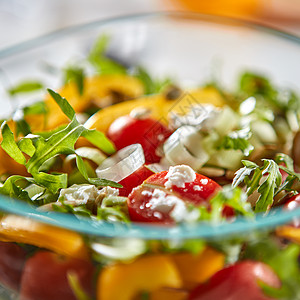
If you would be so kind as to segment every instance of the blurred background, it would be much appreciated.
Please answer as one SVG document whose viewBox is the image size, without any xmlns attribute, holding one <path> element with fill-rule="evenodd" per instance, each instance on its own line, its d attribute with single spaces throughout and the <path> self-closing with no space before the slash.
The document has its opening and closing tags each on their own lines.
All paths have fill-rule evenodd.
<svg viewBox="0 0 300 300">
<path fill-rule="evenodd" d="M 70 25 L 79 24 L 110 17 L 145 12 L 178 10 L 180 11 L 185 10 L 220 14 L 225 15 L 254 20 L 289 32 L 300 36 L 300 0 L 0 0 L 0 48 L 4 48 L 15 44 L 44 34 Z"/>
</svg>

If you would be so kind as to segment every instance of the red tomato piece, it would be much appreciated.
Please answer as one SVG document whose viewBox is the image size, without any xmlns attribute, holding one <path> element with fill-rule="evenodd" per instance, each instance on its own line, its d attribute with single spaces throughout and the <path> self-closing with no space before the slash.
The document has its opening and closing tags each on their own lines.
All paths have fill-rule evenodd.
<svg viewBox="0 0 300 300">
<path fill-rule="evenodd" d="M 7 242 L 0 242 L 0 283 L 14 290 L 19 290 L 23 268 L 25 263 L 26 257 L 26 253 L 24 249 L 18 245 L 13 243 Z"/>
<path fill-rule="evenodd" d="M 192 182 L 185 183 L 184 187 L 180 187 L 173 185 L 168 189 L 173 192 L 179 197 L 188 201 L 194 204 L 198 205 L 205 202 L 215 194 L 217 190 L 221 188 L 220 185 L 211 179 L 201 174 L 195 173 L 196 177 L 194 181 Z M 169 171 L 162 171 L 164 172 L 157 173 L 149 177 L 145 182 L 145 183 L 158 186 L 165 187 L 165 185 L 168 180 L 166 177 Z"/>
<path fill-rule="evenodd" d="M 213 275 L 208 282 L 201 284 L 190 293 L 189 300 L 210 300 L 214 299 L 231 300 L 271 300 L 271 298 L 264 294 L 258 283 L 260 281 L 274 288 L 279 288 L 281 284 L 279 279 L 273 270 L 267 265 L 261 262 L 249 261 L 244 261 L 223 269 Z"/>
<path fill-rule="evenodd" d="M 182 206 L 183 205 L 179 202 L 190 203 L 197 205 L 208 205 L 208 200 L 215 194 L 217 190 L 221 188 L 216 182 L 202 175 L 195 173 L 195 179 L 191 182 L 185 182 L 184 186 L 172 185 L 167 184 L 168 179 L 167 175 L 169 171 L 164 171 L 154 174 L 146 179 L 142 185 L 133 189 L 128 198 L 128 209 L 131 221 L 140 222 L 151 222 L 165 224 L 174 224 L 175 222 L 172 213 L 176 205 Z M 156 207 L 153 203 L 153 198 L 156 203 Z"/>
<path fill-rule="evenodd" d="M 154 119 L 148 117 L 144 118 L 133 117 L 128 115 L 117 118 L 111 125 L 108 130 L 107 135 L 115 145 L 118 151 L 119 150 L 129 145 L 137 143 L 141 144 L 144 151 L 146 163 L 152 163 L 159 162 L 161 157 L 157 153 L 157 148 L 170 136 L 172 132 L 168 128 L 158 121 Z"/>
<path fill-rule="evenodd" d="M 291 197 L 284 205 L 284 209 L 288 210 L 290 211 L 295 209 L 299 207 L 300 207 L 300 193 Z M 300 228 L 300 219 L 298 218 L 294 218 L 292 223 L 292 227 L 293 226 L 297 228 Z"/>
<path fill-rule="evenodd" d="M 143 183 L 149 176 L 153 175 L 154 172 L 149 169 L 144 165 L 137 170 L 133 173 L 119 182 L 119 183 L 124 187 L 119 189 L 119 195 L 127 197 L 129 195 L 133 188 L 134 188 Z"/>
<path fill-rule="evenodd" d="M 300 193 L 298 194 L 297 194 L 292 197 L 284 204 L 284 208 L 288 210 L 293 210 L 299 207 L 300 205 Z"/>
<path fill-rule="evenodd" d="M 20 300 L 77 300 L 68 282 L 67 275 L 70 272 L 77 276 L 79 282 L 83 290 L 91 297 L 95 294 L 92 286 L 92 282 L 94 271 L 93 265 L 89 262 L 68 257 L 64 257 L 48 251 L 39 251 L 26 261 L 21 283 L 20 296 Z"/>
</svg>

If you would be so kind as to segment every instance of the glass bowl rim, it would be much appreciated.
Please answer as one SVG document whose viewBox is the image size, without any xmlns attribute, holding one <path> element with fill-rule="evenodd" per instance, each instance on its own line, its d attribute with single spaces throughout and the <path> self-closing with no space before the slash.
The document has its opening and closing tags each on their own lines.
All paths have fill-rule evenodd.
<svg viewBox="0 0 300 300">
<path fill-rule="evenodd" d="M 41 222 L 60 227 L 73 230 L 84 234 L 96 236 L 107 237 L 137 238 L 150 239 L 182 239 L 197 238 L 212 239 L 244 233 L 260 229 L 269 229 L 286 223 L 297 217 L 300 217 L 300 208 L 282 213 L 282 208 L 276 208 L 271 211 L 267 217 L 262 214 L 257 214 L 254 220 L 238 217 L 233 223 L 227 222 L 216 224 L 199 223 L 195 224 L 182 224 L 170 227 L 160 225 L 129 223 L 131 224 L 115 223 L 110 223 L 102 221 L 94 221 L 87 218 L 53 212 L 49 213 L 45 212 L 39 212 L 31 206 L 19 200 L 0 195 L 0 211 L 7 213 L 28 217 Z M 155 18 L 161 18 L 174 17 L 180 19 L 198 20 L 214 24 L 219 23 L 232 26 L 240 26 L 265 33 L 299 45 L 300 47 L 300 38 L 292 34 L 267 26 L 251 21 L 231 17 L 190 12 L 170 11 L 159 12 L 143 13 L 106 18 L 83 24 L 76 25 L 60 29 L 41 36 L 0 50 L 0 59 L 4 59 L 21 53 L 60 39 L 70 34 L 74 35 L 82 31 L 96 28 L 113 23 L 123 22 L 137 20 L 145 20 Z"/>
</svg>

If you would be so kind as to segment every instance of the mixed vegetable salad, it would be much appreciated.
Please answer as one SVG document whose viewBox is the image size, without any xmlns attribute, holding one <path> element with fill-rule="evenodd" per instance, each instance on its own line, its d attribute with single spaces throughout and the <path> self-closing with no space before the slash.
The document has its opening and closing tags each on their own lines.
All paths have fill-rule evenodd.
<svg viewBox="0 0 300 300">
<path fill-rule="evenodd" d="M 94 45 L 86 61 L 64 68 L 63 72 L 64 82 L 59 90 L 48 89 L 44 100 L 27 106 L 18 107 L 12 117 L 2 120 L 0 156 L 1 194 L 24 202 L 42 212 L 71 214 L 76 218 L 89 218 L 95 222 L 132 223 L 171 227 L 180 224 L 194 224 L 203 222 L 216 226 L 232 222 L 239 216 L 255 221 L 256 213 L 269 215 L 275 206 L 285 210 L 295 210 L 300 204 L 299 184 L 300 152 L 300 100 L 297 94 L 288 88 L 275 87 L 269 79 L 260 74 L 245 72 L 239 77 L 237 90 L 230 92 L 214 81 L 187 91 L 173 79 L 154 80 L 143 67 L 129 67 L 108 55 L 106 49 L 109 39 L 103 35 Z M 21 300 L 74 299 L 80 300 L 161 299 L 222 299 L 233 300 L 300 299 L 300 271 L 298 261 L 300 250 L 299 219 L 272 231 L 268 230 L 216 240 L 189 239 L 151 240 L 93 237 L 42 223 L 20 216 L 2 213 L 0 224 L 0 283 L 16 293 Z M 43 83 L 27 80 L 9 89 L 11 98 L 45 89 Z"/>
</svg>

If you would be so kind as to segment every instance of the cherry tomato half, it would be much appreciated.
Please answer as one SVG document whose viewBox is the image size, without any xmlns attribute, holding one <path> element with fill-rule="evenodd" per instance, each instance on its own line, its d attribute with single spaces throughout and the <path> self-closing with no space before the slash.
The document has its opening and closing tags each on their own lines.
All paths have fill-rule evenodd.
<svg viewBox="0 0 300 300">
<path fill-rule="evenodd" d="M 279 279 L 272 269 L 267 265 L 261 262 L 249 261 L 243 261 L 231 266 L 224 268 L 213 275 L 208 282 L 201 284 L 192 291 L 188 300 L 210 300 L 214 299 L 231 300 L 270 300 L 273 299 L 265 295 L 260 287 L 258 282 L 261 281 L 265 284 L 275 288 L 279 288 L 281 284 Z"/>
<path fill-rule="evenodd" d="M 10 242 L 0 242 L 0 283 L 14 290 L 19 290 L 20 283 L 21 281 L 21 277 L 26 258 L 26 253 L 24 249 L 18 245 Z"/>
<path fill-rule="evenodd" d="M 149 176 L 153 175 L 154 172 L 149 169 L 144 165 L 143 165 L 133 173 L 125 178 L 119 182 L 119 183 L 124 187 L 119 189 L 119 195 L 127 197 L 129 195 L 133 188 L 134 188 L 143 183 Z"/>
<path fill-rule="evenodd" d="M 69 284 L 68 277 L 68 273 L 76 275 L 82 289 L 90 296 L 93 296 L 92 280 L 94 272 L 94 267 L 90 262 L 68 257 L 64 257 L 48 251 L 39 251 L 26 261 L 21 283 L 20 296 L 20 300 L 77 300 Z"/>
<path fill-rule="evenodd" d="M 143 147 L 145 158 L 146 163 L 152 163 L 159 162 L 161 157 L 157 154 L 157 150 L 160 145 L 170 136 L 172 132 L 168 128 L 158 121 L 149 117 L 142 118 L 136 117 L 130 115 L 126 115 L 118 118 L 111 124 L 108 130 L 107 135 L 110 140 L 114 143 L 118 151 L 119 150 L 129 145 L 139 143 Z"/>
<path fill-rule="evenodd" d="M 185 207 L 185 203 L 191 203 L 197 205 L 208 205 L 208 200 L 215 194 L 217 190 L 221 188 L 216 182 L 202 175 L 195 173 L 194 178 L 192 181 L 179 184 L 168 184 L 168 175 L 170 171 L 165 171 L 155 174 L 146 179 L 143 184 L 133 190 L 130 194 L 128 200 L 128 209 L 131 220 L 138 222 L 152 222 L 166 224 L 172 224 L 176 222 L 173 214 L 176 207 L 183 210 Z M 191 172 L 194 172 L 190 167 Z M 189 168 L 187 165 L 185 168 Z"/>
</svg>

